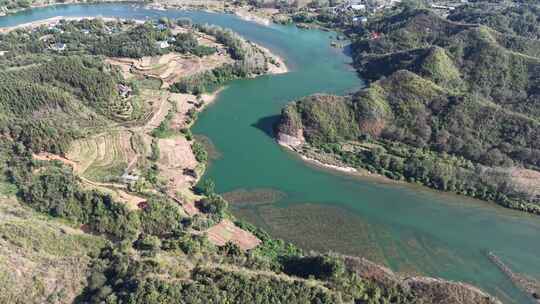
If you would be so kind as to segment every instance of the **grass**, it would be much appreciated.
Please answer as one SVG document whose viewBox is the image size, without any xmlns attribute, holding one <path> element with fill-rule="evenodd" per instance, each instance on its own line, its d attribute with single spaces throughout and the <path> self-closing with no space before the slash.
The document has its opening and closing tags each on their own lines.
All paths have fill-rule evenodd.
<svg viewBox="0 0 540 304">
<path fill-rule="evenodd" d="M 122 144 L 122 136 L 127 136 L 127 134 L 119 132 L 108 132 L 97 136 L 76 141 L 72 145 L 68 154 L 68 158 L 77 162 L 80 166 L 80 174 L 91 180 L 104 182 L 113 180 L 122 175 L 129 161 L 128 156 L 130 152 L 126 149 L 131 149 L 130 145 Z"/>
<path fill-rule="evenodd" d="M 141 80 L 139 80 L 138 79 L 137 84 L 141 90 L 158 90 L 161 88 L 162 82 L 160 79 L 152 78 L 145 78 Z"/>
<path fill-rule="evenodd" d="M 8 197 L 12 196 L 16 194 L 17 190 L 16 186 L 10 183 L 5 182 L 1 181 L 3 182 L 0 182 L 0 198 L 4 197 Z"/>
<path fill-rule="evenodd" d="M 177 103 L 169 99 L 168 101 L 171 105 L 171 108 L 169 109 L 167 114 L 163 120 L 159 125 L 159 126 L 152 131 L 152 136 L 158 138 L 167 138 L 177 134 L 177 132 L 170 127 L 171 121 L 178 110 L 177 109 Z"/>
</svg>

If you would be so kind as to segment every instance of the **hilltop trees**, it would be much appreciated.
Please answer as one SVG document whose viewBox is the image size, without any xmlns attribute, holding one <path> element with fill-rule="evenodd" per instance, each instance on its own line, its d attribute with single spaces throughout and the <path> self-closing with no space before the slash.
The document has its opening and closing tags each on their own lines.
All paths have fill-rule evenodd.
<svg viewBox="0 0 540 304">
<path fill-rule="evenodd" d="M 444 19 L 426 10 L 406 9 L 367 24 L 368 30 L 381 32 L 379 39 L 363 38 L 354 43 L 355 64 L 360 74 L 371 82 L 367 88 L 347 97 L 314 96 L 301 99 L 283 110 L 280 131 L 292 136 L 303 135 L 308 143 L 323 153 L 331 154 L 339 161 L 396 179 L 402 179 L 423 184 L 444 191 L 451 191 L 498 202 L 505 206 L 540 214 L 540 198 L 532 196 L 515 186 L 508 170 L 499 167 L 521 166 L 539 171 L 540 137 L 540 107 L 538 91 L 540 87 L 540 59 L 533 50 L 538 46 L 536 41 L 507 36 L 484 26 L 456 23 Z"/>
</svg>

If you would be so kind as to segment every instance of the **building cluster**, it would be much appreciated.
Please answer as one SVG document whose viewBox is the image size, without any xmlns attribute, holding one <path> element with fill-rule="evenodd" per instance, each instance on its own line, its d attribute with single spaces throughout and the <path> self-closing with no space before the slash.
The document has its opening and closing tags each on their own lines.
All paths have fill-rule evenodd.
<svg viewBox="0 0 540 304">
<path fill-rule="evenodd" d="M 384 9 L 389 8 L 401 2 L 401 0 L 347 0 L 342 3 L 334 8 L 334 13 L 355 13 L 362 14 L 373 13 Z"/>
<path fill-rule="evenodd" d="M 369 15 L 375 13 L 384 9 L 392 7 L 401 2 L 401 0 L 347 0 L 339 5 L 333 8 L 334 13 L 338 15 L 347 16 L 352 16 L 352 22 L 356 25 L 360 25 L 366 23 Z"/>
</svg>

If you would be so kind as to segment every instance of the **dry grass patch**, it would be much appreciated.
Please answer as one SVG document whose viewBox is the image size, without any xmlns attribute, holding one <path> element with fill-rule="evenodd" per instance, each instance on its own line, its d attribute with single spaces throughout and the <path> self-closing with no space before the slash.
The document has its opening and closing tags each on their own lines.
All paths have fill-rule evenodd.
<svg viewBox="0 0 540 304">
<path fill-rule="evenodd" d="M 157 163 L 160 170 L 160 174 L 166 181 L 168 192 L 173 194 L 184 189 L 191 187 L 196 181 L 194 177 L 184 174 L 184 169 L 196 170 L 198 164 L 191 149 L 191 143 L 184 136 L 177 136 L 172 138 L 160 139 L 158 141 L 160 156 Z"/>
<path fill-rule="evenodd" d="M 84 139 L 78 140 L 73 142 L 68 153 L 66 154 L 66 158 L 76 163 L 75 172 L 80 175 L 90 180 L 105 182 L 114 180 L 121 176 L 129 163 L 136 157 L 136 153 L 132 148 L 130 143 L 131 133 L 127 131 L 112 131 Z"/>
<path fill-rule="evenodd" d="M 519 191 L 529 194 L 532 198 L 540 198 L 540 172 L 521 168 L 514 168 L 510 170 L 510 179 L 514 188 Z"/>
<path fill-rule="evenodd" d="M 86 234 L 79 230 L 49 219 L 23 207 L 13 199 L 1 199 L 0 204 L 0 266 L 0 303 L 72 303 L 74 299 L 82 290 L 86 282 L 88 267 L 90 260 L 89 254 L 98 252 L 106 244 L 105 240 L 99 237 Z"/>
</svg>

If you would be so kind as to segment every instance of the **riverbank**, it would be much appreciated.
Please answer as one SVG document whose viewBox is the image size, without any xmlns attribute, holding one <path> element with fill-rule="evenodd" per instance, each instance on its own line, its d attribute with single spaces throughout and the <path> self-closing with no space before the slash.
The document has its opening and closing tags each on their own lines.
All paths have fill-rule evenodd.
<svg viewBox="0 0 540 304">
<path fill-rule="evenodd" d="M 159 3 L 147 3 L 143 1 L 133 0 L 103 0 L 105 1 L 93 0 L 88 2 L 81 0 L 66 0 L 61 2 L 40 2 L 31 4 L 29 7 L 25 8 L 10 9 L 0 10 L 0 16 L 5 16 L 14 14 L 37 8 L 42 8 L 52 6 L 57 6 L 77 4 L 121 3 L 122 2 L 143 6 L 143 8 L 164 11 L 169 9 L 188 10 L 197 10 L 216 13 L 226 13 L 235 15 L 243 20 L 256 23 L 260 25 L 268 26 L 272 23 L 273 16 L 279 14 L 279 10 L 274 8 L 257 8 L 247 5 L 236 5 L 232 3 L 226 3 L 222 1 L 208 0 L 189 0 L 185 1 L 171 0 L 160 1 Z"/>
<path fill-rule="evenodd" d="M 18 29 L 34 29 L 43 26 L 56 26 L 61 20 L 70 21 L 90 20 L 99 19 L 105 21 L 125 21 L 126 19 L 121 18 L 99 17 L 74 17 L 59 16 L 51 18 L 25 23 L 10 27 L 0 27 L 0 34 L 9 32 Z M 283 74 L 289 72 L 289 70 L 283 58 L 275 54 L 269 49 L 253 42 L 248 42 L 257 48 L 263 53 L 267 60 L 268 66 L 267 74 Z M 135 19 L 129 19 L 137 23 L 142 24 L 146 21 Z M 207 36 L 199 34 L 201 38 L 206 40 L 208 42 L 209 40 Z M 122 59 L 129 61 L 132 65 L 136 63 L 130 59 Z"/>
<path fill-rule="evenodd" d="M 344 173 L 353 176 L 360 177 L 379 182 L 395 184 L 400 184 L 404 182 L 391 179 L 383 175 L 370 172 L 367 170 L 359 168 L 355 168 L 342 163 L 334 159 L 331 163 L 320 154 L 312 151 L 310 154 L 306 153 L 306 149 L 311 149 L 303 144 L 299 144 L 300 139 L 291 139 L 291 136 L 286 134 L 278 134 L 276 141 L 280 146 L 288 150 L 292 153 L 296 155 L 306 163 L 322 168 L 341 173 Z M 289 137 L 288 140 L 282 140 L 285 136 Z"/>
</svg>

